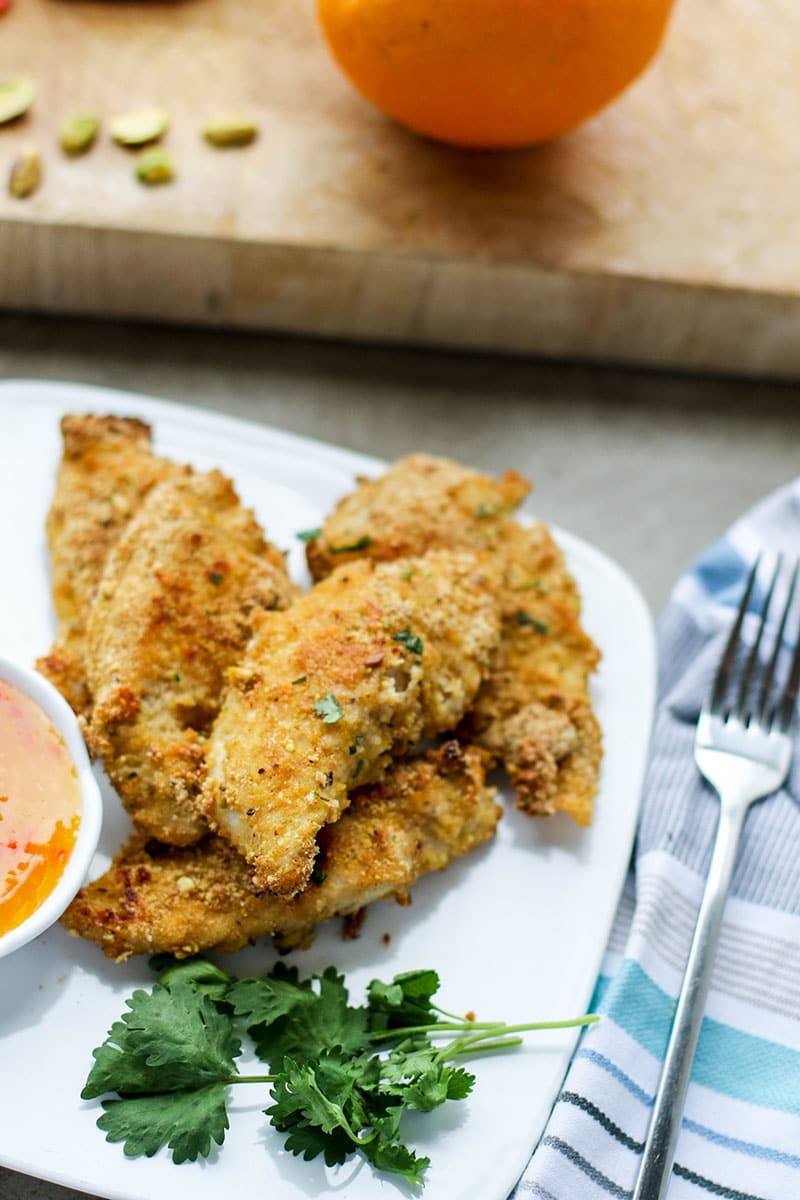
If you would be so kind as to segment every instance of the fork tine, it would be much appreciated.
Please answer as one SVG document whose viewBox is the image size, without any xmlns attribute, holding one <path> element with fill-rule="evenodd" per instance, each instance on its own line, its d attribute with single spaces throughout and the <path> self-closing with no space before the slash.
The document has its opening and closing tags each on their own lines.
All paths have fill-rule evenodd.
<svg viewBox="0 0 800 1200">
<path fill-rule="evenodd" d="M 757 721 L 766 729 L 770 724 L 770 715 L 768 709 L 769 701 L 775 675 L 782 647 L 783 637 L 788 617 L 792 603 L 800 569 L 800 562 L 795 564 L 790 582 L 786 602 L 776 634 L 773 652 L 763 678 L 759 699 Z"/>
<path fill-rule="evenodd" d="M 769 587 L 762 605 L 760 623 L 741 678 L 734 711 L 739 720 L 746 724 L 748 716 L 746 705 L 755 668 L 758 661 L 759 650 L 767 620 L 768 613 L 782 564 L 783 554 L 778 554 L 776 564 Z"/>
<path fill-rule="evenodd" d="M 782 733 L 787 733 L 792 722 L 797 701 L 798 691 L 800 684 L 800 634 L 796 639 L 790 672 L 782 695 L 776 710 L 774 726 Z M 791 603 L 800 563 L 795 566 L 792 580 L 792 584 L 782 624 L 784 625 Z"/>
<path fill-rule="evenodd" d="M 727 692 L 739 642 L 742 625 L 752 592 L 761 558 L 759 553 L 750 572 L 738 612 L 716 674 L 707 706 L 708 712 L 714 716 L 719 716 Z"/>
</svg>

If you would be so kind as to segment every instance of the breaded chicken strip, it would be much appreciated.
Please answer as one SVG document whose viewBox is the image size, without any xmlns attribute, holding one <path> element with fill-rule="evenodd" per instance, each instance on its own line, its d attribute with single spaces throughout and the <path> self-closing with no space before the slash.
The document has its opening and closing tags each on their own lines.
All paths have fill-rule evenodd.
<svg viewBox="0 0 800 1200">
<path fill-rule="evenodd" d="M 473 471 L 452 460 L 417 453 L 399 461 L 375 481 L 359 477 L 357 490 L 343 498 L 324 524 L 320 537 L 307 543 L 306 551 L 309 568 L 314 579 L 319 581 L 344 562 L 366 556 L 381 561 L 424 554 L 431 549 L 469 548 L 481 551 L 497 548 L 509 517 L 530 492 L 530 483 L 511 469 L 496 480 Z"/>
<path fill-rule="evenodd" d="M 52 592 L 58 623 L 57 638 L 49 654 L 37 661 L 37 667 L 61 692 L 79 715 L 89 704 L 84 665 L 85 637 L 89 611 L 108 553 L 151 488 L 159 481 L 176 474 L 181 468 L 152 454 L 149 426 L 137 419 L 68 415 L 61 422 L 64 448 L 54 497 L 46 523 L 52 566 Z"/>
<path fill-rule="evenodd" d="M 313 868 L 318 830 L 341 816 L 352 788 L 381 778 L 391 760 L 420 740 L 454 728 L 468 708 L 487 670 L 500 633 L 493 567 L 467 552 L 439 551 L 420 559 L 375 565 L 365 560 L 343 566 L 284 613 L 265 614 L 241 664 L 231 671 L 231 685 L 209 741 L 203 808 L 213 827 L 226 836 L 253 867 L 256 886 L 285 896 L 303 890 Z"/>
<path fill-rule="evenodd" d="M 565 811 L 581 826 L 589 826 L 598 785 L 602 753 L 602 735 L 589 698 L 589 678 L 599 662 L 599 651 L 580 625 L 581 602 L 575 580 L 565 566 L 564 556 L 543 524 L 523 527 L 510 520 L 502 541 L 506 567 L 502 599 L 503 632 L 491 673 L 461 727 L 466 735 L 477 739 L 507 769 L 521 810 L 542 816 Z"/>
<path fill-rule="evenodd" d="M 393 766 L 383 782 L 358 791 L 341 820 L 321 830 L 315 880 L 294 900 L 255 893 L 246 864 L 224 839 L 212 837 L 194 848 L 176 849 L 149 842 L 135 834 L 103 877 L 81 890 L 62 919 L 69 932 L 96 942 L 107 956 L 120 961 L 139 953 L 170 952 L 181 958 L 210 950 L 236 950 L 254 938 L 277 934 L 282 949 L 309 945 L 316 926 L 336 916 L 356 913 L 373 900 L 394 894 L 404 903 L 407 891 L 424 873 L 443 868 L 493 836 L 500 812 L 485 784 L 485 761 L 482 752 L 452 741 L 424 757 Z"/>
<path fill-rule="evenodd" d="M 102 758 L 107 772 L 135 824 L 146 835 L 176 845 L 192 844 L 209 831 L 196 806 L 203 774 L 204 752 L 210 727 L 219 710 L 227 669 L 239 660 L 250 637 L 256 613 L 286 607 L 295 590 L 286 572 L 282 554 L 267 542 L 252 512 L 242 507 L 231 482 L 218 471 L 190 474 L 155 486 L 110 553 L 89 617 L 86 658 L 93 705 L 86 732 L 91 751 Z"/>
<path fill-rule="evenodd" d="M 307 545 L 308 564 L 315 578 L 321 578 L 341 559 L 364 557 L 380 562 L 438 547 L 466 547 L 489 554 L 500 564 L 502 582 L 498 595 L 503 615 L 503 634 L 491 675 L 482 687 L 463 728 L 467 736 L 476 738 L 505 766 L 516 789 L 518 808 L 536 814 L 566 811 L 581 825 L 589 825 L 602 756 L 601 734 L 588 695 L 588 681 L 599 660 L 599 652 L 580 625 L 580 596 L 559 549 L 543 524 L 523 527 L 510 516 L 528 491 L 528 483 L 511 471 L 496 481 L 449 460 L 417 454 L 397 462 L 378 480 L 361 482 L 356 491 L 343 499 L 325 523 L 321 536 Z"/>
</svg>

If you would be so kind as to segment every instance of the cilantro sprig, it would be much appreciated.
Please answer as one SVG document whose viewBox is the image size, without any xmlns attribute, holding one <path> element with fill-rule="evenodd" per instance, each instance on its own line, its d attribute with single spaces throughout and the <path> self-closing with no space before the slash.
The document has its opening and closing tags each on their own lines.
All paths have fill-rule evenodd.
<svg viewBox="0 0 800 1200">
<path fill-rule="evenodd" d="M 598 1019 L 592 1015 L 562 1022 L 517 1025 L 470 1020 L 445 1011 L 434 1003 L 440 979 L 433 969 L 398 974 L 389 982 L 371 981 L 364 1006 L 351 1004 L 344 977 L 332 967 L 306 980 L 281 962 L 264 978 L 235 979 L 201 958 L 178 964 L 160 959 L 152 961 L 161 972 L 151 991 L 137 990 L 99 1048 L 81 1097 L 87 1100 L 105 1096 L 97 1123 L 109 1142 L 122 1142 L 126 1156 L 152 1155 L 167 1146 L 176 1164 L 208 1157 L 213 1144 L 222 1145 L 228 1127 L 227 1090 L 233 1084 L 271 1085 L 265 1114 L 292 1154 L 311 1160 L 321 1155 L 329 1166 L 342 1163 L 355 1152 L 364 1155 L 376 1169 L 403 1177 L 412 1184 L 423 1184 L 428 1161 L 403 1142 L 401 1124 L 406 1111 L 429 1112 L 450 1100 L 466 1100 L 476 1078 L 453 1059 L 520 1045 L 522 1032 L 588 1024 Z M 236 1067 L 245 1035 L 270 1073 L 243 1076 Z"/>
</svg>

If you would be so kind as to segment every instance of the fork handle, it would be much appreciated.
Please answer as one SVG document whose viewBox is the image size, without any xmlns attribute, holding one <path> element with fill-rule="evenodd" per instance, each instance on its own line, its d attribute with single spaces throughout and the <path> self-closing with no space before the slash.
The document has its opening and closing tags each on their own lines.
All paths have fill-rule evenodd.
<svg viewBox="0 0 800 1200">
<path fill-rule="evenodd" d="M 737 848 L 747 809 L 743 804 L 728 807 L 722 804 L 710 867 L 699 911 L 646 1139 L 637 1184 L 631 1200 L 664 1200 L 668 1189 L 684 1104 L 703 1015 L 712 969 L 714 954 L 736 857 Z"/>
</svg>

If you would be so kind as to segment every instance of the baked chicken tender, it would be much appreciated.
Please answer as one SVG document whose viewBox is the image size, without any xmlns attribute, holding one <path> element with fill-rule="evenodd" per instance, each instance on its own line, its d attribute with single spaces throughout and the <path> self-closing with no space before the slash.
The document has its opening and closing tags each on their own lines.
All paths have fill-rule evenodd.
<svg viewBox="0 0 800 1200">
<path fill-rule="evenodd" d="M 61 920 L 70 932 L 97 943 L 108 957 L 122 961 L 133 955 L 168 952 L 182 958 L 211 950 L 235 951 L 256 938 L 275 934 L 282 949 L 309 946 L 316 926 L 332 918 L 356 913 L 374 900 L 392 895 L 406 903 L 408 889 L 424 874 L 442 868 L 492 838 L 501 812 L 485 784 L 485 754 L 451 741 L 426 757 L 394 765 L 382 782 L 356 792 L 342 819 L 320 831 L 315 879 L 302 894 L 290 900 L 255 891 L 245 862 L 223 838 L 212 837 L 193 848 L 170 848 L 134 835 L 101 878 L 81 890 Z"/>
<path fill-rule="evenodd" d="M 56 686 L 78 715 L 85 711 L 90 702 L 85 673 L 85 639 L 89 612 L 109 552 L 153 485 L 181 470 L 174 464 L 152 454 L 150 427 L 139 419 L 88 415 L 67 415 L 62 419 L 63 455 L 46 527 L 52 566 L 52 593 L 58 624 L 56 640 L 49 654 L 38 660 L 36 668 Z"/>
<path fill-rule="evenodd" d="M 219 710 L 227 669 L 239 660 L 250 637 L 256 613 L 287 606 L 295 590 L 288 577 L 281 553 L 267 542 L 252 512 L 242 507 L 231 482 L 217 470 L 164 481 L 152 489 L 110 553 L 95 596 L 88 624 L 86 663 L 93 706 L 84 731 L 92 754 L 101 757 L 110 779 L 137 827 L 146 835 L 176 845 L 192 844 L 209 831 L 197 807 L 209 729 Z"/>
<path fill-rule="evenodd" d="M 307 557 L 312 573 L 318 580 L 344 559 L 366 557 L 379 562 L 443 547 L 468 548 L 492 557 L 501 569 L 498 599 L 502 609 L 503 633 L 492 668 L 461 728 L 467 737 L 476 738 L 506 768 L 516 792 L 518 808 L 534 814 L 569 813 L 580 826 L 590 824 L 602 756 L 602 737 L 589 697 L 589 678 L 599 662 L 599 651 L 580 626 L 580 596 L 559 548 L 544 525 L 522 526 L 511 517 L 530 485 L 513 471 L 493 480 L 450 460 L 419 454 L 400 460 L 377 480 L 360 480 L 358 488 L 342 500 L 325 523 L 320 536 L 307 544 Z"/>
<path fill-rule="evenodd" d="M 209 740 L 202 808 L 213 826 L 229 840 L 253 868 L 255 887 L 283 895 L 298 893 L 306 884 L 313 868 L 318 830 L 341 817 L 352 788 L 380 779 L 391 761 L 421 740 L 454 728 L 468 709 L 488 668 L 499 637 L 498 585 L 492 564 L 464 551 L 436 551 L 425 557 L 375 565 L 367 559 L 343 565 L 284 612 L 263 615 L 243 661 L 230 672 L 231 684 Z"/>
</svg>

